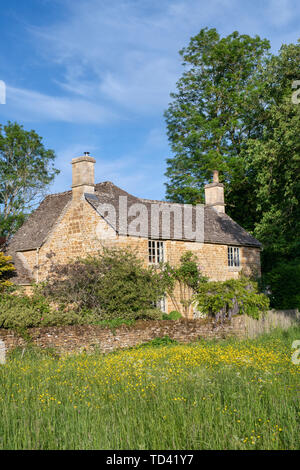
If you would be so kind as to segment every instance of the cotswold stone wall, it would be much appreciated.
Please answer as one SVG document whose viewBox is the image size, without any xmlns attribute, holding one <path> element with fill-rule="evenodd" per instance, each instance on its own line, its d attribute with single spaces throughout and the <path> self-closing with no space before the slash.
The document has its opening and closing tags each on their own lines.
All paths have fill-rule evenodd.
<svg viewBox="0 0 300 470">
<path fill-rule="evenodd" d="M 193 342 L 201 339 L 220 339 L 232 336 L 242 337 L 245 332 L 244 321 L 242 316 L 237 316 L 230 322 L 226 322 L 222 325 L 216 325 L 211 321 L 201 319 L 197 320 L 159 321 L 138 321 L 134 326 L 122 326 L 113 331 L 108 328 L 93 325 L 35 328 L 27 330 L 34 344 L 42 348 L 54 348 L 58 353 L 71 352 L 92 351 L 97 349 L 105 353 L 118 349 L 132 347 L 149 341 L 155 338 L 160 338 L 166 336 L 183 343 Z M 0 329 L 0 338 L 5 344 L 5 346 L 8 351 L 16 347 L 23 347 L 27 344 L 23 338 L 13 331 L 9 330 Z"/>
<path fill-rule="evenodd" d="M 194 342 L 203 339 L 224 339 L 230 337 L 244 338 L 257 336 L 262 333 L 266 333 L 277 327 L 285 329 L 295 325 L 300 325 L 300 315 L 298 310 L 284 310 L 280 311 L 272 310 L 258 321 L 244 315 L 238 315 L 222 324 L 216 324 L 211 320 L 199 319 L 195 320 L 161 321 L 137 321 L 133 326 L 122 326 L 113 331 L 111 329 L 93 325 L 35 328 L 31 328 L 28 332 L 34 344 L 42 348 L 53 348 L 59 353 L 75 353 L 84 351 L 91 352 L 95 349 L 105 353 L 118 349 L 133 347 L 157 338 L 167 336 L 182 343 Z M 25 347 L 27 342 L 15 332 L 10 330 L 0 329 L 0 345 L 3 341 L 6 351 L 12 350 L 17 347 Z"/>
</svg>

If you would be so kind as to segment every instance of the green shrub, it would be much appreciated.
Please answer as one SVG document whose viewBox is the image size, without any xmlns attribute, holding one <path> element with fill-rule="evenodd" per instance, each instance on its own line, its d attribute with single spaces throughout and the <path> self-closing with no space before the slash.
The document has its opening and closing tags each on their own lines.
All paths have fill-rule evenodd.
<svg viewBox="0 0 300 470">
<path fill-rule="evenodd" d="M 49 301 L 44 297 L 36 293 L 30 297 L 25 295 L 17 294 L 3 293 L 0 297 L 0 328 L 9 328 L 18 330 L 22 330 L 27 328 L 45 326 L 55 326 L 80 323 L 84 322 L 83 317 L 72 311 L 65 311 L 51 307 Z"/>
<path fill-rule="evenodd" d="M 177 320 L 183 317 L 182 316 L 179 311 L 173 310 L 175 311 L 171 311 L 169 315 L 169 318 L 173 320 Z"/>
<path fill-rule="evenodd" d="M 49 278 L 42 291 L 48 298 L 64 306 L 71 305 L 74 310 L 79 313 L 83 309 L 90 311 L 95 320 L 101 320 L 117 318 L 130 319 L 144 318 L 155 315 L 151 306 L 163 296 L 165 291 L 164 282 L 161 275 L 155 268 L 149 267 L 145 268 L 142 261 L 135 254 L 128 250 L 114 249 L 105 248 L 102 253 L 97 256 L 77 260 L 66 265 L 54 266 Z"/>
<path fill-rule="evenodd" d="M 141 344 L 135 347 L 134 349 L 141 349 L 149 347 L 157 347 L 173 345 L 179 344 L 178 341 L 173 339 L 166 335 L 167 336 L 155 338 L 152 340 L 146 343 Z"/>
<path fill-rule="evenodd" d="M 12 286 L 12 284 L 10 280 L 9 279 L 15 276 L 15 268 L 11 262 L 12 260 L 11 256 L 5 256 L 3 252 L 0 252 L 0 292 L 2 292 L 8 288 Z"/>
<path fill-rule="evenodd" d="M 0 327 L 9 328 L 26 328 L 40 325 L 44 316 L 50 312 L 50 307 L 47 301 L 44 300 L 40 297 L 29 297 L 17 294 L 13 294 L 3 293 L 0 298 Z"/>
<path fill-rule="evenodd" d="M 254 318 L 258 319 L 261 312 L 266 312 L 269 306 L 269 300 L 267 296 L 258 292 L 258 287 L 256 282 L 250 281 L 248 278 L 242 277 L 237 280 L 231 279 L 224 282 L 219 281 L 203 283 L 199 286 L 198 291 L 194 298 L 198 310 L 203 313 L 214 317 L 218 319 L 227 317 L 231 318 L 232 315 L 239 314 L 245 314 Z"/>
<path fill-rule="evenodd" d="M 164 314 L 163 317 L 164 320 L 175 320 L 175 321 L 183 317 L 182 316 L 179 311 L 174 310 L 172 311 L 168 314 Z"/>
<path fill-rule="evenodd" d="M 135 317 L 137 318 L 135 319 L 156 320 L 162 320 L 163 318 L 163 312 L 160 310 L 156 308 L 148 308 L 150 309 L 141 310 L 141 311 L 136 313 Z"/>
</svg>

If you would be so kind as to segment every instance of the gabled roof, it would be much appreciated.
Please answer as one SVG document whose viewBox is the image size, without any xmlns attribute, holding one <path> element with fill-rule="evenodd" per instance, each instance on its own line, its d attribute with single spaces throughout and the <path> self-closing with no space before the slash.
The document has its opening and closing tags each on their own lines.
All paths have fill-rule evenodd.
<svg viewBox="0 0 300 470">
<path fill-rule="evenodd" d="M 16 255 L 19 252 L 36 249 L 42 246 L 63 212 L 72 198 L 72 191 L 60 193 L 47 196 L 40 205 L 30 216 L 14 236 L 10 242 L 6 251 L 7 253 L 12 255 L 19 275 L 17 282 L 22 283 L 26 283 L 30 282 L 31 274 L 22 261 L 20 257 Z M 235 222 L 226 213 L 220 213 L 208 206 L 204 206 L 204 243 L 246 246 L 261 248 L 261 243 L 259 242 Z M 128 193 L 110 182 L 104 182 L 96 185 L 94 194 L 85 194 L 85 198 L 94 209 L 105 219 L 105 215 L 98 211 L 100 203 L 108 203 L 114 206 L 118 220 L 119 200 L 119 196 L 126 196 L 128 208 L 132 205 L 137 203 L 145 205 L 149 210 L 152 204 L 158 204 L 168 205 L 171 209 L 178 206 L 183 208 L 183 205 L 138 198 Z M 172 227 L 173 220 L 171 217 L 171 232 L 170 239 L 176 239 L 174 236 L 174 231 Z M 118 225 L 114 229 L 118 232 Z M 195 222 L 195 217 L 193 217 L 193 225 Z M 149 234 L 151 232 L 149 224 Z M 127 222 L 130 223 L 130 217 Z M 148 210 L 148 214 L 152 211 Z"/>
<path fill-rule="evenodd" d="M 23 251 L 35 249 L 41 246 L 55 224 L 58 218 L 72 197 L 72 192 L 68 190 L 68 192 L 50 195 L 45 197 L 45 198 L 39 206 L 29 217 L 16 233 L 9 244 L 9 248 L 15 251 Z"/>
<path fill-rule="evenodd" d="M 262 244 L 235 222 L 225 213 L 219 213 L 210 206 L 204 206 L 204 243 L 244 246 L 251 246 L 261 248 Z M 115 209 L 118 222 L 119 201 L 119 196 L 127 196 L 128 210 L 132 204 L 142 204 L 147 207 L 149 216 L 148 221 L 148 233 L 151 234 L 151 224 L 150 217 L 152 204 L 158 204 L 166 206 L 171 209 L 177 207 L 184 209 L 184 204 L 171 203 L 138 198 L 127 193 L 111 183 L 103 183 L 100 191 L 97 191 L 93 194 L 85 194 L 85 198 L 98 213 L 105 219 L 105 214 L 101 213 L 100 205 L 104 203 L 113 205 Z M 174 221 L 171 216 L 170 239 L 178 240 L 174 234 Z M 196 218 L 193 212 L 192 223 L 192 229 L 195 230 Z M 118 223 L 113 228 L 119 233 Z M 128 217 L 128 224 L 135 217 Z M 160 225 L 160 231 L 159 238 L 163 238 Z M 179 240 L 186 240 L 183 235 Z"/>
</svg>

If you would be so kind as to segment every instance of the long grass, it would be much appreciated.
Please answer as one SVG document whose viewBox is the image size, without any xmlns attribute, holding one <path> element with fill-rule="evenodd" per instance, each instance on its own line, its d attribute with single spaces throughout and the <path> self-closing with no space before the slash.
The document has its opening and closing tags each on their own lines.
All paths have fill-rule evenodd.
<svg viewBox="0 0 300 470">
<path fill-rule="evenodd" d="M 290 327 L 300 325 L 300 315 L 299 310 L 296 309 L 292 310 L 269 310 L 266 315 L 261 316 L 259 320 L 257 320 L 249 316 L 244 316 L 245 323 L 247 335 L 250 339 L 256 337 L 261 334 L 270 332 L 274 329 L 279 328 L 283 330 L 290 328 Z"/>
<path fill-rule="evenodd" d="M 233 340 L 221 342 L 201 342 L 188 345 L 171 344 L 157 345 L 157 341 L 151 345 L 105 355 L 98 353 L 57 357 L 49 351 L 32 350 L 14 351 L 5 365 L 0 366 L 0 449 L 7 449 L 295 449 L 299 448 L 299 376 L 300 367 L 291 361 L 293 339 L 300 339 L 300 328 L 292 328 L 286 331 L 277 331 L 254 340 L 241 341 Z"/>
</svg>

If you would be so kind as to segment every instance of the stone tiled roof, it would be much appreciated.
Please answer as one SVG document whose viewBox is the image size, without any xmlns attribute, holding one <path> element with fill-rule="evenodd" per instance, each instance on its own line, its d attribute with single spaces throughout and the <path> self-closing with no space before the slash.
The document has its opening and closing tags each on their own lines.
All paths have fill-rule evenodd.
<svg viewBox="0 0 300 470">
<path fill-rule="evenodd" d="M 207 243 L 231 245 L 261 247 L 261 244 L 245 230 L 235 222 L 225 213 L 219 213 L 210 206 L 204 206 L 204 242 Z M 177 207 L 183 209 L 184 205 L 144 199 L 135 197 L 118 188 L 111 183 L 103 183 L 106 185 L 104 191 L 98 192 L 94 194 L 85 194 L 86 199 L 100 214 L 105 219 L 105 215 L 99 211 L 99 205 L 105 203 L 112 204 L 116 211 L 117 225 L 112 227 L 118 232 L 119 230 L 118 224 L 119 196 L 127 196 L 128 210 L 132 204 L 142 204 L 146 206 L 149 215 L 148 224 L 148 233 L 151 234 L 151 224 L 150 217 L 152 204 L 160 204 L 161 207 L 166 206 L 171 209 Z M 171 216 L 170 239 L 178 239 L 174 234 L 174 220 Z M 195 209 L 193 206 L 192 229 L 195 230 L 196 218 L 194 213 Z M 161 232 L 161 224 L 159 237 L 163 238 Z M 185 240 L 184 235 L 179 239 Z M 132 219 L 128 217 L 128 224 Z M 184 230 L 181 231 L 184 234 Z"/>
<path fill-rule="evenodd" d="M 17 256 L 17 252 L 32 250 L 41 247 L 66 207 L 72 198 L 72 190 L 62 193 L 47 196 L 40 205 L 30 216 L 14 236 L 8 245 L 6 253 L 12 255 L 18 272 L 18 277 L 17 282 L 24 284 L 30 282 L 31 278 L 31 273 L 23 264 L 21 259 Z M 212 208 L 208 206 L 204 206 L 204 242 L 207 243 L 231 245 L 261 247 L 261 244 L 227 215 L 223 213 L 218 213 Z M 94 209 L 98 211 L 100 203 L 108 203 L 114 206 L 118 216 L 119 200 L 119 196 L 126 196 L 128 209 L 131 205 L 139 203 L 145 205 L 149 210 L 152 204 L 157 203 L 169 206 L 170 208 L 179 207 L 183 208 L 182 204 L 175 204 L 138 198 L 119 188 L 110 182 L 104 182 L 95 185 L 95 194 L 85 194 L 86 199 Z M 170 239 L 179 239 L 174 236 L 174 231 L 172 227 L 173 219 L 171 216 L 171 230 Z M 105 220 L 105 214 L 100 214 Z M 193 217 L 193 227 L 195 222 L 195 217 Z M 117 232 L 119 227 L 115 226 Z M 151 232 L 149 224 L 149 234 Z M 130 223 L 130 217 L 127 222 Z"/>
<path fill-rule="evenodd" d="M 25 266 L 17 252 L 32 250 L 40 247 L 55 224 L 58 218 L 72 197 L 72 191 L 47 196 L 40 205 L 29 217 L 16 233 L 6 248 L 6 253 L 12 256 L 13 260 L 18 276 L 14 281 L 21 284 L 29 284 L 32 280 L 32 275 L 29 269 Z"/>
</svg>

